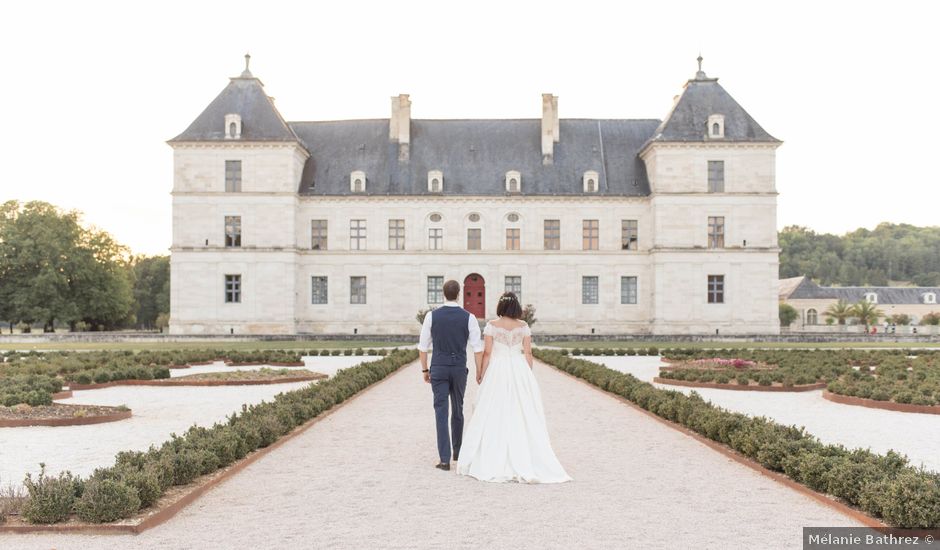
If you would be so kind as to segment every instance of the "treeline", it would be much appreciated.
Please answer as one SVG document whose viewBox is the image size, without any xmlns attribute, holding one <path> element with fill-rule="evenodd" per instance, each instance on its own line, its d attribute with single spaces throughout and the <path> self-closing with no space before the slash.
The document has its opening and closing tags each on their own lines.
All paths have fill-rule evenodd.
<svg viewBox="0 0 940 550">
<path fill-rule="evenodd" d="M 788 226 L 779 233 L 780 255 L 780 278 L 807 275 L 822 285 L 851 286 L 888 286 L 894 282 L 908 282 L 918 286 L 940 286 L 940 226 L 920 227 L 904 224 L 881 223 L 873 231 L 862 228 L 841 236 L 817 233 L 805 227 Z"/>
<path fill-rule="evenodd" d="M 11 331 L 17 324 L 24 332 L 41 325 L 47 332 L 58 326 L 68 326 L 70 330 L 114 330 L 126 328 L 160 329 L 167 324 L 169 311 L 169 258 L 165 256 L 133 256 L 127 247 L 117 243 L 107 232 L 82 226 L 78 211 L 64 211 L 48 203 L 39 201 L 27 202 L 9 201 L 0 206 L 0 321 L 7 323 Z"/>
</svg>

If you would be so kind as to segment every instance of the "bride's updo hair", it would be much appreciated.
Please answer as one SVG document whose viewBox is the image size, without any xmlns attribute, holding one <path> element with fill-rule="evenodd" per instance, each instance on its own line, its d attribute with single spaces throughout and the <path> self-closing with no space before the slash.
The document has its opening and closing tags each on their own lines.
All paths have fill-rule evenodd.
<svg viewBox="0 0 940 550">
<path fill-rule="evenodd" d="M 507 317 L 514 319 L 521 319 L 523 316 L 523 309 L 516 295 L 512 292 L 506 292 L 501 295 L 498 301 L 496 312 L 498 316 Z"/>
</svg>

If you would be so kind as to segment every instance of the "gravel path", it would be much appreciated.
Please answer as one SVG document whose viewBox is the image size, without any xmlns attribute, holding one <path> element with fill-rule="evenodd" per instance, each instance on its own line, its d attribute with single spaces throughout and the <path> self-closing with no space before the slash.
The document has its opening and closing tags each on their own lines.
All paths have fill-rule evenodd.
<svg viewBox="0 0 940 550">
<path fill-rule="evenodd" d="M 753 416 L 766 416 L 784 424 L 801 426 L 824 442 L 842 444 L 850 448 L 869 448 L 876 453 L 884 453 L 892 449 L 907 455 L 913 465 L 921 465 L 931 470 L 940 472 L 940 438 L 933 435 L 940 433 L 940 416 L 936 415 L 891 411 L 839 404 L 823 399 L 821 390 L 789 393 L 737 391 L 707 388 L 690 388 L 660 384 L 653 384 L 658 387 L 681 391 L 687 394 L 695 390 L 704 398 L 721 407 Z M 590 356 L 584 358 L 623 372 L 627 372 L 650 383 L 661 365 L 658 357 L 614 357 Z"/>
<path fill-rule="evenodd" d="M 800 548 L 802 525 L 853 526 L 849 519 L 735 462 L 609 397 L 542 365 L 536 367 L 555 451 L 575 481 L 560 485 L 488 484 L 432 468 L 436 460 L 430 390 L 420 379 L 419 367 L 414 363 L 196 501 L 173 520 L 132 539 L 119 536 L 0 536 L 0 547 L 73 549 L 150 548 L 471 548 Z M 470 383 L 466 408 L 472 409 L 477 385 Z"/>
</svg>

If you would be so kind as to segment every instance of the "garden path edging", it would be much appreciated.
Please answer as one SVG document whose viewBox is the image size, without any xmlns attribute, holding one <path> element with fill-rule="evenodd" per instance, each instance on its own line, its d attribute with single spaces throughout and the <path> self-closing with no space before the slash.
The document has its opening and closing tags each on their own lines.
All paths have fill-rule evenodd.
<svg viewBox="0 0 940 550">
<path fill-rule="evenodd" d="M 0 428 L 15 427 L 46 426 L 53 427 L 75 426 L 98 424 L 103 423 L 114 422 L 127 419 L 132 417 L 132 410 L 118 411 L 104 415 L 100 415 L 80 417 L 50 418 L 18 419 L 0 419 Z"/>
<path fill-rule="evenodd" d="M 118 386 L 167 386 L 171 387 L 186 386 L 226 386 L 249 385 L 263 385 L 300 382 L 327 379 L 328 375 L 318 376 L 301 376 L 281 378 L 265 379 L 231 380 L 214 380 L 186 380 L 184 377 L 154 380 L 125 380 L 93 384 L 76 384 L 70 385 L 70 390 L 89 390 L 106 388 Z"/>
<path fill-rule="evenodd" d="M 823 393 L 823 398 L 829 401 L 841 404 L 893 411 L 898 412 L 912 413 L 931 414 L 940 415 L 940 405 L 920 405 L 900 403 L 889 401 L 883 401 L 839 394 L 825 390 Z"/>
<path fill-rule="evenodd" d="M 58 524 L 44 525 L 24 524 L 10 525 L 0 524 L 0 533 L 55 533 L 124 535 L 131 534 L 136 535 L 166 522 L 204 494 L 287 442 L 303 433 L 314 425 L 336 412 L 366 393 L 394 376 L 399 375 L 417 362 L 417 360 L 402 365 L 395 371 L 359 391 L 344 401 L 299 426 L 270 445 L 253 452 L 241 460 L 219 471 L 203 476 L 198 482 L 182 487 L 179 493 L 161 497 L 157 505 L 152 507 L 146 512 L 135 517 L 141 520 L 137 523 L 87 524 Z M 135 520 L 130 518 L 122 521 L 126 522 Z M 161 500 L 166 502 L 160 506 Z"/>
<path fill-rule="evenodd" d="M 744 391 L 785 392 L 805 392 L 827 388 L 827 383 L 819 383 L 803 385 L 796 385 L 788 387 L 784 386 L 770 386 L 750 385 L 746 386 L 735 384 L 724 384 L 708 382 L 700 382 L 654 377 L 652 382 L 669 385 L 698 388 L 703 388 Z"/>
</svg>

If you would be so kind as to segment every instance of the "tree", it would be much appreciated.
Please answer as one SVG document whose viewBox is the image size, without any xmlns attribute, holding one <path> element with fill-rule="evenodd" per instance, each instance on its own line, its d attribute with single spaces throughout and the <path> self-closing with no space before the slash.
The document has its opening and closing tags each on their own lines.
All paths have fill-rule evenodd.
<svg viewBox="0 0 940 550">
<path fill-rule="evenodd" d="M 853 316 L 852 306 L 851 306 L 844 300 L 840 299 L 835 303 L 830 305 L 824 313 L 826 317 L 833 319 L 840 325 L 845 325 L 847 319 Z"/>
<path fill-rule="evenodd" d="M 889 319 L 892 324 L 904 326 L 911 324 L 911 317 L 907 314 L 892 314 Z"/>
<path fill-rule="evenodd" d="M 788 304 L 781 302 L 779 305 L 779 318 L 781 327 L 788 327 L 800 316 L 795 308 Z"/>
<path fill-rule="evenodd" d="M 883 316 L 883 313 L 878 309 L 876 305 L 866 300 L 862 300 L 850 307 L 851 316 L 855 317 L 867 327 L 877 323 L 879 318 Z"/>
<path fill-rule="evenodd" d="M 132 258 L 129 265 L 133 282 L 133 295 L 135 303 L 135 314 L 137 326 L 149 329 L 162 328 L 157 321 L 161 314 L 169 315 L 170 268 L 169 256 L 155 256 L 151 257 L 139 256 Z"/>
<path fill-rule="evenodd" d="M 536 309 L 533 305 L 529 304 L 524 307 L 522 320 L 528 324 L 530 328 L 537 322 L 537 318 L 535 316 Z"/>
</svg>

